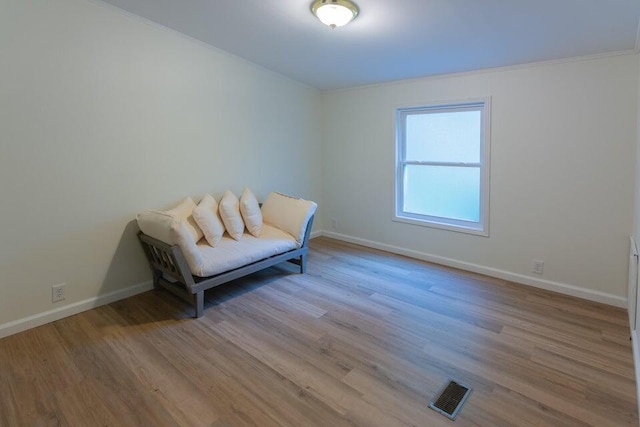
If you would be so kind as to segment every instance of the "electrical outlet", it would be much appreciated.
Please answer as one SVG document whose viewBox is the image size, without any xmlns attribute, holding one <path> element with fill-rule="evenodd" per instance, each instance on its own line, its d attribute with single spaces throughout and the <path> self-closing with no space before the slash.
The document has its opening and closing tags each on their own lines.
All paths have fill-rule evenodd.
<svg viewBox="0 0 640 427">
<path fill-rule="evenodd" d="M 52 287 L 52 301 L 53 303 L 65 300 L 65 284 L 63 283 L 64 284 L 54 285 Z"/>
<path fill-rule="evenodd" d="M 337 229 L 337 220 L 336 218 L 332 218 L 330 219 L 331 223 L 331 228 L 335 230 Z"/>
<path fill-rule="evenodd" d="M 533 273 L 537 274 L 542 275 L 544 270 L 544 261 L 536 260 L 534 260 L 533 263 Z"/>
</svg>

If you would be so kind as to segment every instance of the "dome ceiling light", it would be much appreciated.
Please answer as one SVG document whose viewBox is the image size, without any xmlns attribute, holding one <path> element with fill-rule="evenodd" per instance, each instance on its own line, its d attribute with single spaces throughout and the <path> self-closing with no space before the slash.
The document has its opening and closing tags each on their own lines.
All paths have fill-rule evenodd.
<svg viewBox="0 0 640 427">
<path fill-rule="evenodd" d="M 333 29 L 343 26 L 355 19 L 359 12 L 358 6 L 350 0 L 315 0 L 311 5 L 311 11 L 322 23 Z"/>
</svg>

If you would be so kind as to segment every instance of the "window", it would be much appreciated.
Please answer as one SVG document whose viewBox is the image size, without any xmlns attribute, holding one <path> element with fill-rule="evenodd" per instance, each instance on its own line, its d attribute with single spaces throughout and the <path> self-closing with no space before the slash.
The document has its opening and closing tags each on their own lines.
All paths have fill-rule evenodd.
<svg viewBox="0 0 640 427">
<path fill-rule="evenodd" d="M 490 101 L 486 99 L 478 101 L 397 109 L 396 119 L 397 141 L 395 221 L 404 222 L 488 236 L 489 178 L 489 145 Z"/>
</svg>

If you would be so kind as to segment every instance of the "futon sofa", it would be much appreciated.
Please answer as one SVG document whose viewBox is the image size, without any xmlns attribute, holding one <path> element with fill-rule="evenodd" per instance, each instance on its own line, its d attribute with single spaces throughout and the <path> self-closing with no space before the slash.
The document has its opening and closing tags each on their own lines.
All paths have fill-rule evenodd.
<svg viewBox="0 0 640 427">
<path fill-rule="evenodd" d="M 197 206 L 191 198 L 186 198 L 178 206 L 168 211 L 145 211 L 137 215 L 137 222 L 140 229 L 138 236 L 152 270 L 154 287 L 165 289 L 193 305 L 196 318 L 203 316 L 204 302 L 204 291 L 227 282 L 286 261 L 299 265 L 301 275 L 305 272 L 310 234 L 317 206 L 314 202 L 277 193 L 270 193 L 260 205 L 250 190 L 245 189 L 240 199 L 227 190 L 219 203 L 210 195 L 205 195 Z"/>
</svg>

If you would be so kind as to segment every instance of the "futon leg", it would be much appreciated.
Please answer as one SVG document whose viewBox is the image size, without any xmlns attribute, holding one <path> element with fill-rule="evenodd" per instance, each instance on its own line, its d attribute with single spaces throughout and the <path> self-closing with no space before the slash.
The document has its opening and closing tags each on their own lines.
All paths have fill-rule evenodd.
<svg viewBox="0 0 640 427">
<path fill-rule="evenodd" d="M 155 289 L 159 289 L 160 287 L 159 282 L 162 277 L 162 275 L 163 273 L 159 270 L 154 269 L 153 272 L 153 285 Z"/>
<path fill-rule="evenodd" d="M 306 272 L 307 257 L 306 253 L 305 255 L 301 255 L 300 260 L 300 273 L 303 274 Z"/>
<path fill-rule="evenodd" d="M 195 317 L 198 318 L 202 317 L 204 308 L 204 291 L 197 292 L 199 293 L 194 294 Z"/>
</svg>

